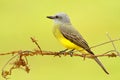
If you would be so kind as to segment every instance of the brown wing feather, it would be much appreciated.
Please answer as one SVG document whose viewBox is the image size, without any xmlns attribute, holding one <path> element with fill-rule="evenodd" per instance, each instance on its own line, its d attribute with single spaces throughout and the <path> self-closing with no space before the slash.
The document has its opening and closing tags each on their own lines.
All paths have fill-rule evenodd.
<svg viewBox="0 0 120 80">
<path fill-rule="evenodd" d="M 65 38 L 69 40 L 73 43 L 83 48 L 90 53 L 93 54 L 89 47 L 87 42 L 86 42 L 78 31 L 74 29 L 71 25 L 67 25 L 66 28 L 63 24 L 61 27 L 60 25 L 60 30 L 62 34 Z"/>
<path fill-rule="evenodd" d="M 90 49 L 87 43 L 83 38 L 80 33 L 76 30 L 70 25 L 64 26 L 63 24 L 61 27 L 60 25 L 60 30 L 62 34 L 65 38 L 69 40 L 75 44 L 83 48 L 91 54 L 93 54 L 94 56 L 94 54 Z M 97 57 L 93 59 L 100 65 L 100 66 L 104 71 L 105 73 L 109 74 L 103 65 L 99 60 Z"/>
</svg>

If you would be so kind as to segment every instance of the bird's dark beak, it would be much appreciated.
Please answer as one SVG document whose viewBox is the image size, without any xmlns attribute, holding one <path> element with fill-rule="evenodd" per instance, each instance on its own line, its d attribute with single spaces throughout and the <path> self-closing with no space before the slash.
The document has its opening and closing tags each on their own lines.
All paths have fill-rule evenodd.
<svg viewBox="0 0 120 80">
<path fill-rule="evenodd" d="M 51 19 L 55 19 L 55 17 L 53 16 L 47 16 L 47 18 Z"/>
</svg>

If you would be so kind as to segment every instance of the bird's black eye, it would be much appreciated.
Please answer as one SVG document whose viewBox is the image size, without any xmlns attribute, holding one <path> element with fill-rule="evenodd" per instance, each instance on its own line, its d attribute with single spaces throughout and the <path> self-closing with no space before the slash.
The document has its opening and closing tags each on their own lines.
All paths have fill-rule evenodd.
<svg viewBox="0 0 120 80">
<path fill-rule="evenodd" d="M 59 18 L 59 16 L 55 16 L 55 18 Z"/>
</svg>

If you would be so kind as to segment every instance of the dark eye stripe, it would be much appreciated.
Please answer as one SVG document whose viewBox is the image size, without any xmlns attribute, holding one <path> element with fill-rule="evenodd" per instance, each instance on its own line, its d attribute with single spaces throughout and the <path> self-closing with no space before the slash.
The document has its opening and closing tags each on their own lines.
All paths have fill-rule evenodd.
<svg viewBox="0 0 120 80">
<path fill-rule="evenodd" d="M 59 18 L 59 16 L 54 16 L 57 18 Z"/>
</svg>

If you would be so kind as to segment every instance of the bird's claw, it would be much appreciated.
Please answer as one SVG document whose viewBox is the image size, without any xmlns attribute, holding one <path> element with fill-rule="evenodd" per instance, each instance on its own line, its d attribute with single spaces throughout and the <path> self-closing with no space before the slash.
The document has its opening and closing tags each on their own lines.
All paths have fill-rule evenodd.
<svg viewBox="0 0 120 80">
<path fill-rule="evenodd" d="M 62 50 L 55 54 L 55 56 L 57 56 L 61 57 L 62 54 L 65 55 L 65 52 L 69 49 L 64 49 L 66 50 Z"/>
<path fill-rule="evenodd" d="M 54 55 L 57 56 L 61 57 L 62 54 L 65 55 L 68 53 L 72 58 L 74 51 L 74 49 L 70 50 L 71 51 L 65 52 L 69 49 L 65 49 L 65 50 L 60 51 Z"/>
<path fill-rule="evenodd" d="M 71 50 L 67 52 L 70 54 L 71 58 L 72 57 L 74 52 L 74 49 Z"/>
<path fill-rule="evenodd" d="M 57 56 L 61 57 L 60 53 L 56 53 L 54 56 L 54 57 Z"/>
</svg>

